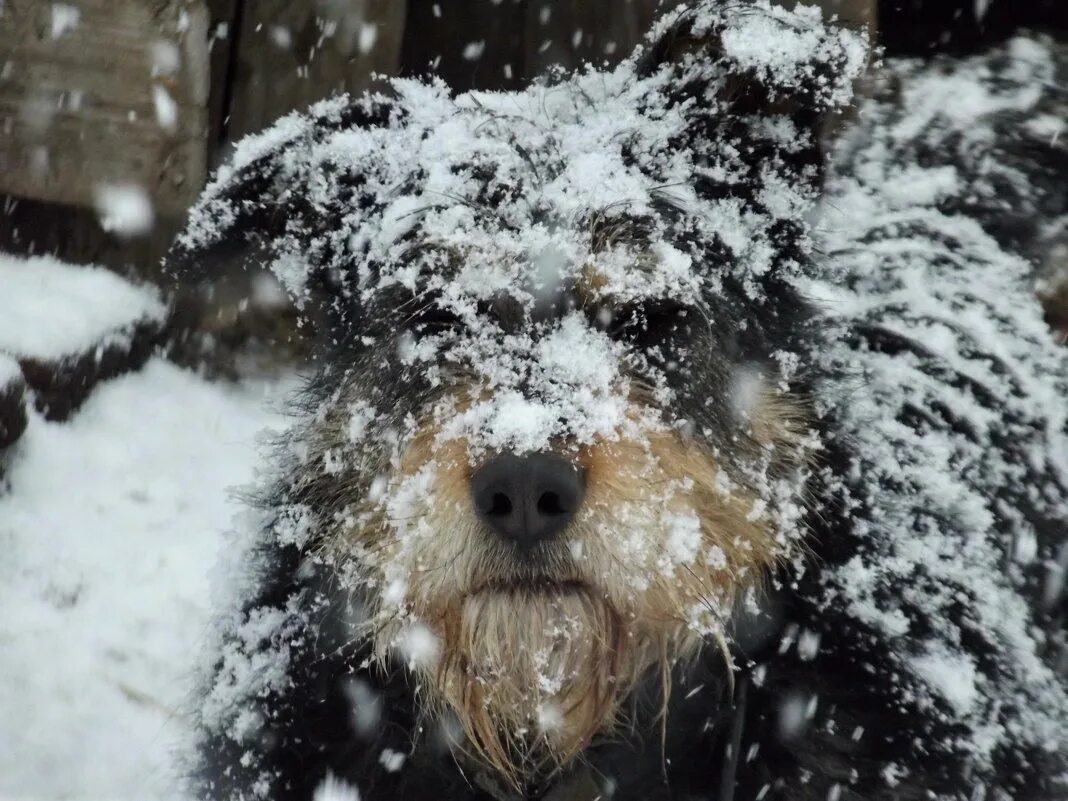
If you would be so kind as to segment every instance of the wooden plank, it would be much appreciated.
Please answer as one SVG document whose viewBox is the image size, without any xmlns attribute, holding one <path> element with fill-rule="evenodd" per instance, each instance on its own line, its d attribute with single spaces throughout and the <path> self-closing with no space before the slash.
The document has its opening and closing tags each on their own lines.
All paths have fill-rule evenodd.
<svg viewBox="0 0 1068 801">
<path fill-rule="evenodd" d="M 237 38 L 233 33 L 239 28 L 243 0 L 207 0 L 209 19 L 209 61 L 210 83 L 208 102 L 208 114 L 207 153 L 209 169 L 217 165 L 222 148 L 232 97 L 232 74 L 236 59 L 233 44 Z"/>
<path fill-rule="evenodd" d="M 159 216 L 181 214 L 199 191 L 207 168 L 205 147 L 208 89 L 207 12 L 202 0 L 73 0 L 69 3 L 47 3 L 36 0 L 5 0 L 0 37 L 0 193 L 42 201 L 86 207 L 93 206 L 100 186 L 129 183 L 143 188 Z"/>
<path fill-rule="evenodd" d="M 292 109 L 301 109 L 318 100 L 340 92 L 357 92 L 371 85 L 373 73 L 395 74 L 399 68 L 400 48 L 405 22 L 405 4 L 399 0 L 322 0 L 316 3 L 299 3 L 288 0 L 244 0 L 237 40 L 230 45 L 238 48 L 227 134 L 232 140 L 261 129 Z"/>
</svg>

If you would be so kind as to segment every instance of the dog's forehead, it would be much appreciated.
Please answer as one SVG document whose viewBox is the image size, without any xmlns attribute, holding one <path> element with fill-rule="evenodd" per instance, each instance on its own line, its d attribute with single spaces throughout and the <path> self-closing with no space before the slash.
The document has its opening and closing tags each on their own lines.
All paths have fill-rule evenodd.
<svg viewBox="0 0 1068 801">
<path fill-rule="evenodd" d="M 509 295 L 527 304 L 564 286 L 579 284 L 588 292 L 625 299 L 653 295 L 693 296 L 701 283 L 691 255 L 679 245 L 687 238 L 696 242 L 702 217 L 690 211 L 699 205 L 686 179 L 692 172 L 691 158 L 685 148 L 667 149 L 668 142 L 683 129 L 683 120 L 653 119 L 641 98 L 603 78 L 584 87 L 580 79 L 552 87 L 534 87 L 522 93 L 473 93 L 452 97 L 442 85 L 400 80 L 393 125 L 338 133 L 324 143 L 319 158 L 333 159 L 344 182 L 346 169 L 359 174 L 363 187 L 379 189 L 377 223 L 354 230 L 350 246 L 379 268 L 368 272 L 361 288 L 365 294 L 395 281 L 416 291 L 432 290 L 451 300 Z M 365 158 L 345 158 L 377 151 L 369 176 Z"/>
<path fill-rule="evenodd" d="M 758 14 L 746 4 L 708 7 L 685 19 L 667 14 L 650 41 L 679 27 L 714 44 L 704 57 L 648 47 L 611 70 L 588 69 L 510 93 L 472 92 L 455 95 L 439 80 L 393 79 L 386 93 L 334 98 L 282 119 L 274 127 L 239 144 L 231 161 L 207 187 L 175 249 L 181 258 L 228 246 L 231 233 L 264 257 L 299 306 L 320 303 L 325 286 L 332 326 L 346 337 L 401 286 L 415 298 L 454 305 L 505 295 L 528 305 L 566 285 L 618 301 L 668 297 L 684 302 L 713 293 L 727 279 L 756 303 L 766 298 L 766 278 L 798 271 L 805 261 L 804 216 L 813 198 L 813 142 L 809 123 L 798 125 L 786 108 L 801 109 L 806 120 L 849 99 L 851 81 L 863 66 L 863 47 L 857 37 L 823 26 L 816 11 L 791 13 L 761 4 Z"/>
</svg>

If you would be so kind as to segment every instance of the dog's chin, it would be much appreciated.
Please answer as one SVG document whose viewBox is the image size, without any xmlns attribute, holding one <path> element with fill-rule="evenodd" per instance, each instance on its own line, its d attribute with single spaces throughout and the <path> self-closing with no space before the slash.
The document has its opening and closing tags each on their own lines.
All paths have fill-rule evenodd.
<svg viewBox="0 0 1068 801">
<path fill-rule="evenodd" d="M 490 595 L 499 595 L 512 602 L 521 602 L 532 599 L 594 594 L 598 591 L 590 584 L 582 579 L 572 578 L 563 579 L 547 575 L 535 575 L 503 579 L 487 580 L 466 594 L 466 599 L 473 599 Z"/>
<path fill-rule="evenodd" d="M 488 581 L 447 605 L 436 627 L 442 646 L 440 658 L 428 679 L 439 705 L 455 714 L 465 731 L 468 751 L 515 782 L 559 768 L 584 749 L 597 734 L 612 727 L 621 691 L 627 691 L 634 670 L 631 637 L 624 619 L 596 589 L 586 582 L 535 577 L 514 581 Z"/>
</svg>

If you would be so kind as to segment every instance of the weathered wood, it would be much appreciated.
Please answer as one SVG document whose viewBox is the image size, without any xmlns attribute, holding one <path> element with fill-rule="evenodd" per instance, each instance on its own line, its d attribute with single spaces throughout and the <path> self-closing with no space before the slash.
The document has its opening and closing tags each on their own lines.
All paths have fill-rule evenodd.
<svg viewBox="0 0 1068 801">
<path fill-rule="evenodd" d="M 101 228 L 96 210 L 92 208 L 55 204 L 30 199 L 0 196 L 0 252 L 24 255 L 52 254 L 63 261 L 76 264 L 96 264 L 113 268 L 126 273 L 132 266 L 141 278 L 152 281 L 159 279 L 159 264 L 181 224 L 181 216 L 157 217 L 151 235 L 132 238 L 120 237 Z"/>
<path fill-rule="evenodd" d="M 551 64 L 571 69 L 586 63 L 615 63 L 630 52 L 654 17 L 659 0 L 450 0 L 446 2 L 410 0 L 402 61 L 404 74 L 426 75 L 429 66 L 458 92 L 470 89 L 518 89 L 545 72 Z"/>
<path fill-rule="evenodd" d="M 440 76 L 453 90 L 486 89 L 505 90 L 521 88 L 527 81 L 525 37 L 528 0 L 409 0 L 402 55 L 402 72 L 406 75 L 422 76 L 432 72 Z"/>
<path fill-rule="evenodd" d="M 360 91 L 372 83 L 372 73 L 396 74 L 399 66 L 400 46 L 405 24 L 405 4 L 399 0 L 321 0 L 315 3 L 286 0 L 245 0 L 240 16 L 240 29 L 235 32 L 237 53 L 227 134 L 232 140 L 263 128 L 286 112 L 304 107 L 331 94 Z"/>
<path fill-rule="evenodd" d="M 207 152 L 209 169 L 216 165 L 220 156 L 224 155 L 225 130 L 229 115 L 233 89 L 232 74 L 237 60 L 233 45 L 237 38 L 233 32 L 239 29 L 244 0 L 206 0 L 209 18 L 209 63 L 210 83 L 208 101 L 208 119 Z"/>
<path fill-rule="evenodd" d="M 527 78 L 543 73 L 551 64 L 573 69 L 589 62 L 599 65 L 616 63 L 631 53 L 663 6 L 657 0 L 548 0 L 531 0 L 527 5 L 527 24 L 525 40 Z"/>
<path fill-rule="evenodd" d="M 0 96 L 0 193 L 52 202 L 92 208 L 102 185 L 132 184 L 144 189 L 159 215 L 181 214 L 200 189 L 206 169 L 205 139 L 207 116 L 207 12 L 202 0 L 80 0 L 76 5 L 35 0 L 6 0 L 0 24 L 0 52 L 4 52 Z"/>
</svg>

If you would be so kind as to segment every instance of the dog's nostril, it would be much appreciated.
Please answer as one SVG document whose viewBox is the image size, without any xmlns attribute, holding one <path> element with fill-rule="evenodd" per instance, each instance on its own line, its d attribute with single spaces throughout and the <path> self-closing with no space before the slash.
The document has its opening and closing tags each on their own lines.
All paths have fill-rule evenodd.
<svg viewBox="0 0 1068 801">
<path fill-rule="evenodd" d="M 511 514 L 513 508 L 512 503 L 508 496 L 501 492 L 497 492 L 492 495 L 491 504 L 486 514 L 490 516 L 505 516 Z"/>
<path fill-rule="evenodd" d="M 471 484 L 475 508 L 483 522 L 503 539 L 522 549 L 528 549 L 557 535 L 572 521 L 584 497 L 585 474 L 569 460 L 556 454 L 536 453 L 523 456 L 504 453 L 486 462 L 473 473 Z"/>
<path fill-rule="evenodd" d="M 544 515 L 553 515 L 566 514 L 566 510 L 562 507 L 559 495 L 554 492 L 545 492 L 539 497 L 537 505 L 537 510 Z"/>
</svg>

